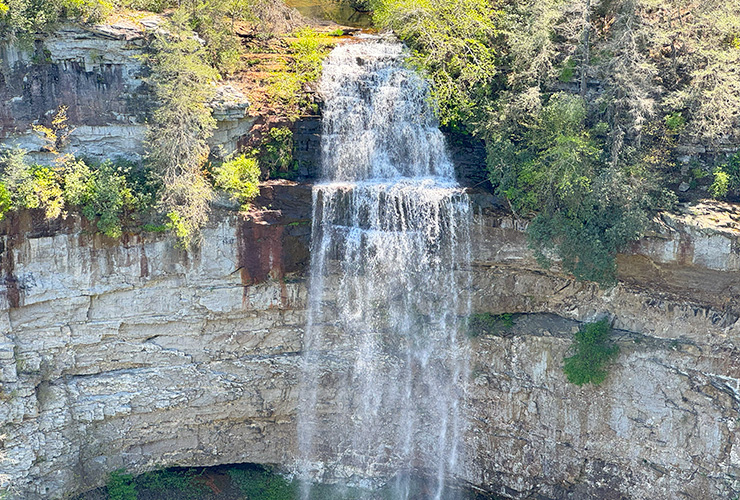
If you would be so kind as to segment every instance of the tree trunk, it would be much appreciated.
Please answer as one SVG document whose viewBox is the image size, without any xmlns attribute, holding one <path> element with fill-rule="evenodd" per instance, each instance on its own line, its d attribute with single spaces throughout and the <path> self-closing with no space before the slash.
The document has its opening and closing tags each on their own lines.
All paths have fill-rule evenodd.
<svg viewBox="0 0 740 500">
<path fill-rule="evenodd" d="M 585 99 L 588 82 L 588 77 L 587 76 L 590 63 L 590 30 L 591 32 L 590 16 L 591 0 L 587 0 L 583 13 L 583 24 L 582 48 L 583 60 L 582 58 L 581 72 L 580 93 L 581 97 Z"/>
</svg>

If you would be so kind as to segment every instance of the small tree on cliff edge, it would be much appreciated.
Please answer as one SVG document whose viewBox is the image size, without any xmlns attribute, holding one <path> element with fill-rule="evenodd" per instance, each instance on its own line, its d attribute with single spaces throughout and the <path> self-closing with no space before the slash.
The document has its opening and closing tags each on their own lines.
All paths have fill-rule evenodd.
<svg viewBox="0 0 740 500">
<path fill-rule="evenodd" d="M 216 124 L 207 103 L 213 98 L 213 82 L 217 76 L 216 70 L 203 61 L 207 60 L 204 48 L 200 41 L 192 32 L 180 27 L 175 19 L 165 31 L 158 33 L 152 45 L 152 53 L 146 58 L 152 72 L 147 81 L 152 88 L 158 104 L 153 116 L 148 143 L 148 159 L 154 166 L 163 183 L 160 207 L 169 219 L 169 224 L 185 248 L 190 247 L 199 231 L 207 222 L 212 189 L 203 172 L 203 166 L 208 157 L 209 147 L 206 141 L 211 136 Z"/>
</svg>

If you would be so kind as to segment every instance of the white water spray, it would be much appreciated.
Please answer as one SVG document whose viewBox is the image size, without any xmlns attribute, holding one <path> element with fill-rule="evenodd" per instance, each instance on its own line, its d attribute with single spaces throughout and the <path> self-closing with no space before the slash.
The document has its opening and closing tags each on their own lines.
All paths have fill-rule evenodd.
<svg viewBox="0 0 740 500">
<path fill-rule="evenodd" d="M 456 474 L 464 422 L 460 406 L 467 369 L 465 343 L 459 341 L 469 309 L 467 273 L 455 271 L 466 268 L 470 260 L 469 228 L 471 216 L 468 199 L 454 180 L 454 171 L 428 100 L 429 90 L 425 81 L 403 66 L 404 54 L 401 44 L 378 41 L 346 45 L 335 49 L 326 61 L 320 89 L 325 101 L 322 140 L 323 180 L 313 189 L 313 226 L 309 322 L 305 337 L 298 430 L 301 459 L 298 470 L 304 478 L 370 488 L 394 478 L 389 487 L 393 500 L 408 499 L 413 485 L 422 485 L 414 498 L 447 499 L 455 496 L 446 489 L 448 479 Z M 302 499 L 312 498 L 310 483 L 304 482 Z"/>
</svg>

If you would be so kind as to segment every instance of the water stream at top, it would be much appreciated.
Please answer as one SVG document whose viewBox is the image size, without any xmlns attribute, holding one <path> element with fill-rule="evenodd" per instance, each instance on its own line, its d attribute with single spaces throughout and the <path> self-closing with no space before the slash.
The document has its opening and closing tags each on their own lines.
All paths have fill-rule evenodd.
<svg viewBox="0 0 740 500">
<path fill-rule="evenodd" d="M 371 488 L 392 478 L 385 490 L 393 500 L 416 498 L 451 500 L 454 496 L 446 486 L 457 471 L 464 423 L 460 403 L 467 370 L 465 344 L 459 340 L 469 308 L 467 273 L 463 272 L 470 260 L 469 228 L 471 215 L 468 199 L 458 184 L 429 100 L 428 84 L 404 65 L 404 48 L 396 42 L 374 40 L 335 48 L 325 63 L 321 86 L 324 102 L 322 142 L 323 179 L 313 188 L 313 228 L 309 319 L 305 339 L 298 425 L 301 475 L 310 479 Z M 302 499 L 313 498 L 310 483 L 304 482 Z"/>
</svg>

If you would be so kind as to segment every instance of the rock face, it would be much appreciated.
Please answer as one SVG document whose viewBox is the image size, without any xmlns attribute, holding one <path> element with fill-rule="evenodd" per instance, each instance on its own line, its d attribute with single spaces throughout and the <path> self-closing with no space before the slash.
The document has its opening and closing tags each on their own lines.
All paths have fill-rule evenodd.
<svg viewBox="0 0 740 500">
<path fill-rule="evenodd" d="M 123 21 L 116 24 L 90 27 L 67 25 L 46 36 L 24 45 L 0 42 L 0 148 L 17 146 L 27 150 L 36 161 L 50 161 L 46 142 L 31 128 L 36 124 L 48 126 L 62 105 L 66 107 L 70 131 L 63 151 L 102 160 L 120 158 L 136 160 L 143 154 L 147 129 L 146 122 L 154 104 L 143 80 L 146 70 L 140 58 L 147 45 L 147 30 L 156 29 L 162 20 L 152 16 L 135 22 Z M 248 133 L 254 120 L 246 115 L 248 101 L 236 88 L 225 85 L 219 89 L 212 105 L 217 123 L 210 145 L 215 154 L 228 154 L 235 150 L 239 139 Z"/>
<path fill-rule="evenodd" d="M 0 317 L 0 413 L 4 480 L 15 498 L 30 500 L 56 498 L 103 484 L 109 471 L 124 467 L 135 473 L 157 466 L 252 462 L 291 465 L 296 455 L 297 388 L 307 292 L 305 272 L 310 228 L 310 188 L 281 182 L 263 188 L 263 202 L 272 208 L 248 220 L 222 213 L 205 232 L 201 249 L 192 255 L 178 250 L 167 237 L 127 235 L 119 241 L 93 234 L 84 222 L 71 218 L 51 226 L 32 213 L 20 214 L 2 223 L 3 302 Z M 464 393 L 469 426 L 465 443 L 464 480 L 482 488 L 516 498 L 580 498 L 619 499 L 732 498 L 740 492 L 740 435 L 737 431 L 740 402 L 740 352 L 737 347 L 738 236 L 729 228 L 703 227 L 694 214 L 666 220 L 662 232 L 636 246 L 631 254 L 620 257 L 621 284 L 608 292 L 537 266 L 527 247 L 520 223 L 509 215 L 494 212 L 479 195 L 473 249 L 472 283 L 474 311 L 523 313 L 508 332 L 464 341 L 471 343 L 471 376 Z M 613 317 L 621 353 L 602 387 L 577 387 L 567 382 L 560 368 L 579 322 L 604 316 Z"/>
</svg>

